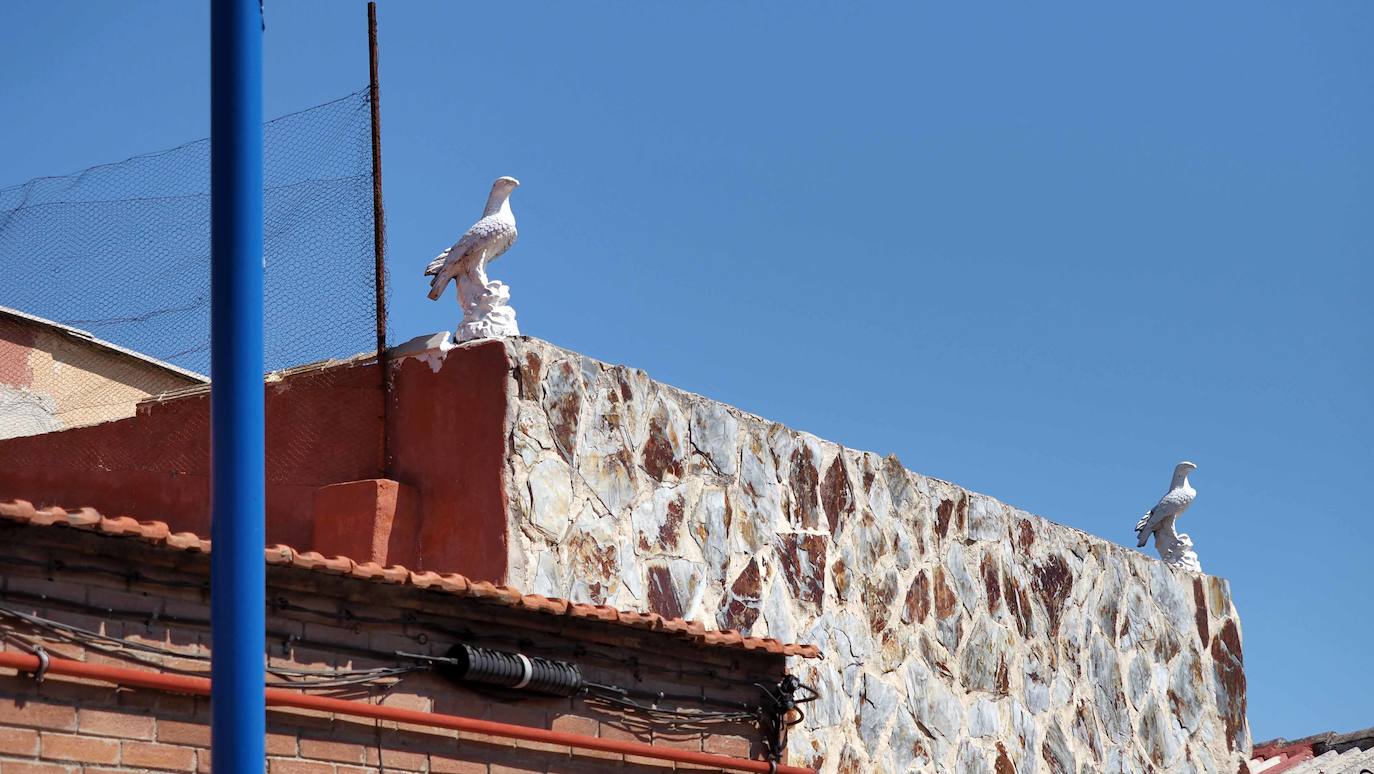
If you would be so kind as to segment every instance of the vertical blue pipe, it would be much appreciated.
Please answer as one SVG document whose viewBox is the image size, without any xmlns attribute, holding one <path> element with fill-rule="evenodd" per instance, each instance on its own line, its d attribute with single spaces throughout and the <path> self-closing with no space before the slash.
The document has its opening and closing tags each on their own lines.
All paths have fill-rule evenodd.
<svg viewBox="0 0 1374 774">
<path fill-rule="evenodd" d="M 262 31 L 259 0 L 211 0 L 211 158 L 212 298 L 211 321 L 212 562 L 211 581 L 212 655 L 212 765 L 216 774 L 262 773 L 265 765 L 265 702 L 264 679 L 265 629 L 265 490 L 263 346 L 263 203 L 261 73 Z"/>
</svg>

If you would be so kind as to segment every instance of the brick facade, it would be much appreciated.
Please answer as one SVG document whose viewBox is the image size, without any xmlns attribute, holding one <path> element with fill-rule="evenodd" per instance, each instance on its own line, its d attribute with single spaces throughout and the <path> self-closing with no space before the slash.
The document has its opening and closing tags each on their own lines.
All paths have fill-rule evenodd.
<svg viewBox="0 0 1374 774">
<path fill-rule="evenodd" d="M 705 646 L 666 634 L 568 617 L 516 610 L 406 586 L 392 586 L 291 567 L 270 567 L 269 572 L 269 662 L 274 667 L 320 670 L 360 669 L 417 663 L 395 652 L 441 655 L 456 641 L 575 662 L 589 681 L 640 689 L 758 703 L 756 682 L 777 683 L 785 671 L 782 654 Z M 76 642 L 10 613 L 0 613 L 3 650 L 27 652 L 38 643 L 53 657 L 161 672 L 209 676 L 208 556 L 65 528 L 0 524 L 0 607 L 97 632 L 112 640 Z M 209 698 L 114 687 L 107 683 L 50 675 L 38 684 L 31 675 L 0 669 L 0 774 L 75 774 L 79 772 L 208 771 Z M 435 772 L 658 771 L 675 769 L 673 763 L 297 709 L 270 709 L 267 742 L 269 774 L 351 774 L 369 771 Z M 755 725 L 737 722 L 681 731 L 581 698 L 512 700 L 459 687 L 430 671 L 410 673 L 386 686 L 368 685 L 312 692 L 371 703 L 742 757 L 761 758 L 760 735 Z M 127 650 L 138 642 L 181 655 Z M 716 771 L 677 763 L 681 770 Z"/>
</svg>

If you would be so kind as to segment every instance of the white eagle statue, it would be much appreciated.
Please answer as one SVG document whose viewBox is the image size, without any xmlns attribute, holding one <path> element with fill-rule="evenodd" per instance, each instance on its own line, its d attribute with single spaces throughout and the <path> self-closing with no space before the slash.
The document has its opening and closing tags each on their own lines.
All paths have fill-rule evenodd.
<svg viewBox="0 0 1374 774">
<path fill-rule="evenodd" d="M 487 280 L 486 265 L 507 251 L 516 241 L 518 234 L 509 199 L 512 191 L 521 184 L 515 178 L 503 176 L 494 182 L 482 217 L 453 245 L 441 253 L 425 267 L 425 275 L 433 276 L 429 298 L 436 301 L 441 297 L 451 280 L 456 280 L 458 300 L 463 312 L 463 318 L 455 338 L 459 342 L 477 339 L 519 335 L 514 309 L 509 306 L 510 290 L 503 282 Z"/>
<path fill-rule="evenodd" d="M 1191 505 L 1197 493 L 1189 483 L 1187 475 L 1197 467 L 1192 462 L 1184 461 L 1176 464 L 1169 490 L 1152 509 L 1141 518 L 1136 526 L 1139 547 L 1145 546 L 1151 534 L 1155 537 L 1156 549 L 1165 563 L 1200 573 L 1201 568 L 1191 540 L 1188 535 L 1178 533 L 1175 528 L 1176 519 Z"/>
</svg>

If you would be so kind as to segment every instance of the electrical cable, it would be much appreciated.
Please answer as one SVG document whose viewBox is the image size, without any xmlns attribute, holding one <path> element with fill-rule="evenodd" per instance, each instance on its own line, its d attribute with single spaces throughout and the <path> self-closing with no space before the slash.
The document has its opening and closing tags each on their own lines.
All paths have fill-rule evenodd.
<svg viewBox="0 0 1374 774">
<path fill-rule="evenodd" d="M 402 610 L 392 619 L 357 614 L 346 609 L 327 611 L 292 602 L 284 597 L 279 596 L 269 602 L 276 610 L 302 613 L 336 624 L 345 621 L 391 627 L 401 624 L 419 625 L 458 641 L 507 646 L 516 649 L 538 648 L 541 652 L 560 655 L 577 661 L 590 660 L 619 667 L 626 667 L 638 674 L 641 669 L 654 669 L 653 665 L 644 663 L 638 656 L 613 656 L 579 644 L 561 645 L 542 643 L 537 644 L 527 637 L 479 631 L 466 627 L 456 627 L 442 619 L 409 610 Z M 22 563 L 51 570 L 96 572 L 121 578 L 127 581 L 182 588 L 186 587 L 209 588 L 203 584 L 176 581 L 168 582 L 134 572 L 118 572 L 104 568 L 73 565 L 58 560 L 50 563 L 16 560 Z M 47 605 L 57 604 L 63 607 L 96 612 L 108 616 L 128 614 L 109 607 L 68 600 L 60 600 L 10 591 L 4 595 L 31 599 Z M 674 663 L 671 670 L 683 676 L 708 681 L 725 689 L 738 685 L 738 680 L 728 678 L 715 669 L 695 669 Z M 316 642 L 293 635 L 284 635 L 274 638 L 302 644 L 325 646 L 374 657 L 395 655 L 392 651 L 383 652 L 332 643 Z M 208 628 L 209 620 L 159 613 L 146 616 L 144 620 L 186 624 Z M 744 675 L 745 679 L 768 679 L 764 674 Z"/>
<path fill-rule="evenodd" d="M 290 601 L 285 596 L 279 596 L 269 602 L 276 610 L 303 613 L 333 622 L 347 621 L 393 627 L 399 623 L 421 624 L 461 641 L 478 642 L 523 649 L 536 646 L 529 638 L 475 631 L 466 627 L 455 627 L 444 621 L 413 610 L 401 610 L 397 616 L 386 618 L 358 614 L 346 609 L 322 610 Z M 42 562 L 20 557 L 4 557 L 6 562 L 45 569 L 50 574 L 56 570 L 93 573 L 116 577 L 130 583 L 140 583 L 170 587 L 209 590 L 208 581 L 186 581 L 165 579 L 147 575 L 135 569 L 117 570 L 101 566 L 75 564 L 62 560 Z M 580 660 L 589 658 L 605 663 L 638 668 L 641 664 L 638 658 L 608 656 L 580 645 L 552 646 L 541 644 L 538 649 L 545 652 L 563 654 Z M 738 681 L 728 678 L 715 669 L 695 669 L 675 664 L 673 670 L 683 676 L 711 680 L 723 687 L 735 686 Z M 75 602 L 66 602 L 71 605 L 101 611 L 110 616 L 119 612 L 111 608 Z M 156 618 L 208 626 L 209 621 L 193 621 L 175 616 L 161 615 Z"/>
<path fill-rule="evenodd" d="M 157 665 L 168 671 L 194 674 L 203 671 L 167 665 L 134 654 L 142 653 L 204 663 L 208 668 L 211 657 L 201 654 L 187 653 L 148 643 L 120 639 L 84 628 L 0 605 L 0 617 L 14 618 L 68 641 L 108 654 L 121 655 L 143 663 Z M 267 684 L 288 687 L 329 688 L 362 685 L 425 670 L 422 666 L 398 666 L 358 669 L 312 670 L 293 667 L 276 666 L 268 664 L 264 671 L 282 679 Z"/>
<path fill-rule="evenodd" d="M 266 681 L 266 686 L 317 690 L 350 687 L 388 687 L 405 674 L 434 670 L 476 689 L 503 689 L 518 696 L 522 688 L 536 695 L 582 696 L 589 704 L 601 705 L 638 716 L 640 723 L 652 723 L 672 728 L 693 728 L 720 723 L 755 723 L 764 737 L 764 747 L 771 759 L 780 761 L 791 727 L 804 722 L 805 714 L 799 705 L 816 700 L 818 693 L 789 674 L 776 686 L 755 682 L 766 701 L 759 704 L 713 698 L 702 691 L 699 696 L 623 687 L 583 680 L 577 665 L 524 654 L 477 648 L 457 642 L 444 657 L 393 651 L 391 656 L 421 663 L 364 669 L 315 670 L 267 665 L 264 671 L 279 679 Z M 114 654 L 173 672 L 201 674 L 205 671 L 158 663 L 156 656 L 184 659 L 208 665 L 210 656 L 186 653 L 150 643 L 126 640 L 0 604 L 0 619 L 18 620 L 50 635 L 101 652 Z M 8 634 L 41 658 L 46 655 L 42 645 L 12 631 Z M 689 703 L 730 709 L 683 708 Z M 660 702 L 673 702 L 673 707 L 660 706 Z M 795 694 L 800 690 L 807 692 L 799 698 Z"/>
</svg>

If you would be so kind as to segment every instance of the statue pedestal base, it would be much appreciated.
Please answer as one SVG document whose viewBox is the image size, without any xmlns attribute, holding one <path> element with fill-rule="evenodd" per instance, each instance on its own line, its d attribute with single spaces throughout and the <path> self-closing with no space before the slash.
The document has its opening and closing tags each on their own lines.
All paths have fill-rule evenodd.
<svg viewBox="0 0 1374 774">
<path fill-rule="evenodd" d="M 1162 534 L 1156 538 L 1156 547 L 1164 563 L 1194 572 L 1202 572 L 1197 554 L 1193 549 L 1193 544 L 1190 537 L 1186 534 L 1179 534 L 1175 540 L 1161 540 Z"/>
<path fill-rule="evenodd" d="M 519 332 L 514 309 L 509 306 L 510 290 L 503 282 L 493 281 L 484 285 L 476 282 L 467 282 L 459 280 L 459 296 L 463 311 L 463 319 L 455 334 L 455 341 L 464 342 L 479 339 L 518 336 Z"/>
</svg>

